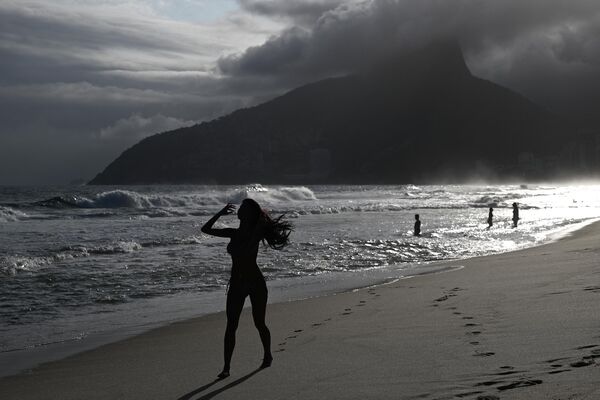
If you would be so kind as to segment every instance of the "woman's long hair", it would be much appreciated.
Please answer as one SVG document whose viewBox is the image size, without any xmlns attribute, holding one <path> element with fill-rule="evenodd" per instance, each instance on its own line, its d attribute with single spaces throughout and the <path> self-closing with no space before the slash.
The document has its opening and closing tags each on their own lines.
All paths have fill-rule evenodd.
<svg viewBox="0 0 600 400">
<path fill-rule="evenodd" d="M 264 211 L 256 201 L 247 197 L 242 202 L 252 209 L 256 216 L 255 223 L 258 223 L 259 218 L 262 218 L 265 224 L 264 236 L 262 240 L 268 244 L 272 249 L 280 250 L 284 247 L 289 244 L 289 236 L 293 229 L 293 224 L 290 222 L 284 219 L 285 213 L 276 218 L 271 218 L 266 211 Z"/>
</svg>

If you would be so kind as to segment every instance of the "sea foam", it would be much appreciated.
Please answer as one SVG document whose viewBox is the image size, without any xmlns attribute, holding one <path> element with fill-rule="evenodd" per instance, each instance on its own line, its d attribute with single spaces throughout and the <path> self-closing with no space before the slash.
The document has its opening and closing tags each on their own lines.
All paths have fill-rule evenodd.
<svg viewBox="0 0 600 400">
<path fill-rule="evenodd" d="M 9 207 L 1 206 L 0 207 L 0 222 L 7 222 L 16 221 L 24 219 L 25 219 L 29 216 L 27 214 L 17 210 L 15 210 Z"/>
<path fill-rule="evenodd" d="M 76 195 L 65 195 L 52 198 L 36 203 L 40 206 L 59 208 L 69 207 L 80 208 L 132 208 L 136 209 L 167 208 L 214 206 L 230 203 L 239 203 L 244 199 L 250 197 L 265 205 L 291 203 L 301 201 L 313 201 L 317 199 L 313 191 L 306 187 L 265 187 L 259 184 L 253 184 L 241 188 L 225 190 L 214 190 L 197 193 L 153 194 L 143 194 L 128 190 L 115 190 L 99 193 L 91 197 Z M 172 215 L 172 211 L 163 211 L 156 216 Z"/>
</svg>

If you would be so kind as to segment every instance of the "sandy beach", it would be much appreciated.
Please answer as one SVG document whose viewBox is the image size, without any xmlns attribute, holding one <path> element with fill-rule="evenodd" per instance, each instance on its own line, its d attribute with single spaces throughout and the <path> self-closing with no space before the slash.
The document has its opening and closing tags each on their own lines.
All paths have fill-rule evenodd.
<svg viewBox="0 0 600 400">
<path fill-rule="evenodd" d="M 600 264 L 600 223 L 594 223 L 557 242 L 516 252 L 442 263 L 457 270 L 406 279 L 380 286 L 324 297 L 269 305 L 267 317 L 273 340 L 274 362 L 271 368 L 259 370 L 262 354 L 260 342 L 248 308 L 242 313 L 230 378 L 214 381 L 222 365 L 222 340 L 225 323 L 224 313 L 219 313 L 177 323 L 35 368 L 19 375 L 0 379 L 0 398 L 5 399 L 259 399 L 455 399 L 600 399 L 600 370 L 596 361 L 600 356 Z"/>
</svg>

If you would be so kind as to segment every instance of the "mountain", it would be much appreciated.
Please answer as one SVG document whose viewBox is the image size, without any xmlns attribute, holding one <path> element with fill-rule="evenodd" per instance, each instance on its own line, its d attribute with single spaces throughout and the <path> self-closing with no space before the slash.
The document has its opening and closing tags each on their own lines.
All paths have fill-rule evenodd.
<svg viewBox="0 0 600 400">
<path fill-rule="evenodd" d="M 205 183 L 395 183 L 433 181 L 443 179 L 457 180 L 476 176 L 536 178 L 552 174 L 576 163 L 573 158 L 576 151 L 565 151 L 564 140 L 575 132 L 568 124 L 515 92 L 471 75 L 457 43 L 442 43 L 413 52 L 396 55 L 349 76 L 326 79 L 300 87 L 272 100 L 254 107 L 239 110 L 209 122 L 148 137 L 124 152 L 89 183 L 96 184 Z"/>
</svg>

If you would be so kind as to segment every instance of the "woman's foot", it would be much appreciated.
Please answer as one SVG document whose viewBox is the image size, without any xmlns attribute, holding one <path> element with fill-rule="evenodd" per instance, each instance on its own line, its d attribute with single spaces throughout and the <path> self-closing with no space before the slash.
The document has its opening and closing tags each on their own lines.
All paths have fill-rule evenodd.
<svg viewBox="0 0 600 400">
<path fill-rule="evenodd" d="M 266 356 L 265 356 L 262 363 L 260 367 L 262 369 L 270 367 L 272 363 L 273 359 L 274 358 L 270 355 Z"/>
<path fill-rule="evenodd" d="M 230 376 L 230 374 L 229 369 L 223 369 L 223 371 L 222 372 L 218 374 L 218 379 L 224 379 Z"/>
</svg>

